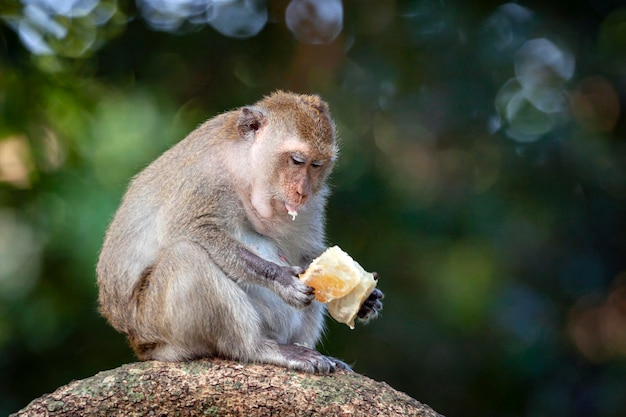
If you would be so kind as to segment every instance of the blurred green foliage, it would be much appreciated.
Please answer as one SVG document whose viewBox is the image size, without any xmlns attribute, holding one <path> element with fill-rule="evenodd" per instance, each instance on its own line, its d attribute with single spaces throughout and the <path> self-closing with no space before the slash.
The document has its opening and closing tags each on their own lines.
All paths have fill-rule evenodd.
<svg viewBox="0 0 626 417">
<path fill-rule="evenodd" d="M 386 300 L 383 319 L 354 331 L 331 322 L 321 350 L 354 362 L 356 371 L 389 383 L 446 415 L 551 416 L 623 416 L 626 412 L 626 119 L 623 111 L 626 86 L 626 10 L 618 0 L 532 2 L 409 0 L 298 0 L 214 2 L 207 0 L 117 2 L 113 0 L 27 0 L 0 4 L 0 415 L 18 410 L 30 400 L 65 383 L 134 360 L 122 336 L 114 332 L 97 313 L 94 267 L 105 229 L 128 182 L 135 173 L 205 119 L 230 108 L 248 104 L 277 88 L 319 93 L 330 103 L 342 140 L 342 156 L 332 180 L 334 192 L 328 211 L 328 243 L 339 244 L 368 269 L 379 271 Z"/>
</svg>

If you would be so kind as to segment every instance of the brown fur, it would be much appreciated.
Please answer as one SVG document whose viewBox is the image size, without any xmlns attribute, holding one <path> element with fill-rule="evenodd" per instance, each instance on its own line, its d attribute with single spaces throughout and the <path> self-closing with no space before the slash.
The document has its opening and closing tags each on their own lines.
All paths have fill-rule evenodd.
<svg viewBox="0 0 626 417">
<path fill-rule="evenodd" d="M 313 299 L 312 290 L 297 279 L 297 274 L 324 249 L 324 212 L 328 191 L 326 180 L 332 169 L 337 153 L 336 131 L 327 106 L 318 96 L 300 95 L 278 91 L 253 105 L 219 115 L 207 121 L 156 160 L 133 179 L 107 232 L 97 267 L 100 310 L 114 327 L 127 336 L 139 359 L 182 360 L 216 355 L 246 361 L 268 362 L 311 372 L 328 372 L 343 364 L 311 350 L 318 341 L 323 327 L 323 306 Z M 294 221 L 288 214 L 288 207 L 299 213 Z"/>
</svg>

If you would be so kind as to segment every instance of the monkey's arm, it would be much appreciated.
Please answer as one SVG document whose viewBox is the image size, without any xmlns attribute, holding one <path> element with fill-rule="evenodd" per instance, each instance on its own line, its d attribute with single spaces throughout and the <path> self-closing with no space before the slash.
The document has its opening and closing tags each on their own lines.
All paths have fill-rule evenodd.
<svg viewBox="0 0 626 417">
<path fill-rule="evenodd" d="M 305 271 L 300 266 L 282 266 L 266 260 L 257 255 L 241 243 L 229 235 L 223 228 L 216 224 L 205 220 L 194 228 L 198 243 L 206 250 L 213 260 L 224 273 L 236 282 L 247 282 L 264 286 L 274 291 L 289 304 L 299 309 L 311 304 L 314 298 L 314 289 L 302 283 L 297 276 Z"/>
</svg>

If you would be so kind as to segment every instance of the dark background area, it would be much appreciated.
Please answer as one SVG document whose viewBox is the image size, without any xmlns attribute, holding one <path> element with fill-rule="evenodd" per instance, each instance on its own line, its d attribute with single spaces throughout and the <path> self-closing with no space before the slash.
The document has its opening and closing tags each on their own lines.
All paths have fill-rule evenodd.
<svg viewBox="0 0 626 417">
<path fill-rule="evenodd" d="M 307 0 L 212 2 L 208 0 L 118 2 L 111 0 L 0 2 L 0 416 L 16 411 L 31 400 L 59 386 L 135 360 L 125 341 L 97 314 L 95 264 L 105 229 L 131 176 L 208 117 L 258 100 L 275 89 L 319 93 L 330 105 L 342 142 L 341 158 L 332 179 L 333 194 L 328 209 L 328 241 L 341 246 L 367 269 L 378 271 L 386 300 L 382 319 L 352 331 L 330 320 L 321 350 L 352 363 L 356 371 L 389 384 L 448 416 L 626 416 L 626 120 L 623 109 L 626 88 L 626 8 L 620 0 L 530 2 L 407 0 Z"/>
</svg>

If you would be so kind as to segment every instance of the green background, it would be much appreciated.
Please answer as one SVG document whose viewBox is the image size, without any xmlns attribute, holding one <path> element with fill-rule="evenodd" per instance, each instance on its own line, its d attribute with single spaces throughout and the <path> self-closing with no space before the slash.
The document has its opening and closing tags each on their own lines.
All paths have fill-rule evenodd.
<svg viewBox="0 0 626 417">
<path fill-rule="evenodd" d="M 353 363 L 356 371 L 387 383 L 449 416 L 626 416 L 626 125 L 623 111 L 626 87 L 626 10 L 621 1 L 483 1 L 393 0 L 313 1 L 226 2 L 222 8 L 197 0 L 161 2 L 180 6 L 171 10 L 150 8 L 157 1 L 33 0 L 28 2 L 0 1 L 0 416 L 19 410 L 31 400 L 66 383 L 135 360 L 125 341 L 97 313 L 94 269 L 103 234 L 131 176 L 206 119 L 226 110 L 248 104 L 277 89 L 319 93 L 330 105 L 342 143 L 341 159 L 331 179 L 333 194 L 328 207 L 328 242 L 339 245 L 369 270 L 380 272 L 379 286 L 386 294 L 383 318 L 354 330 L 330 321 L 320 350 Z"/>
</svg>

